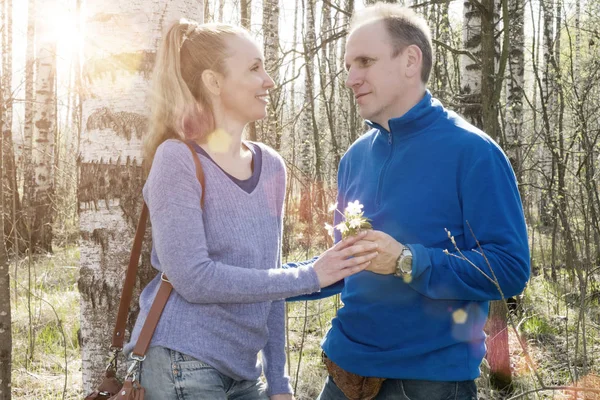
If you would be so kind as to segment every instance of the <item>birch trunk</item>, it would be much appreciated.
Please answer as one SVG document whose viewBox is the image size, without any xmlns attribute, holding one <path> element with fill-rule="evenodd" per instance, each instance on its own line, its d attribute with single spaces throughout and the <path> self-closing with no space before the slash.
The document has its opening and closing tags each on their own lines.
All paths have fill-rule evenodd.
<svg viewBox="0 0 600 400">
<path fill-rule="evenodd" d="M 8 253 L 6 249 L 4 231 L 0 237 L 0 400 L 11 400 L 12 347 L 10 281 Z M 2 26 L 2 77 L 0 88 L 0 129 L 3 133 L 6 128 L 1 124 L 12 122 L 12 99 L 8 96 L 11 92 L 12 54 L 12 0 L 3 0 L 0 4 L 0 22 Z M 3 180 L 0 180 L 0 227 L 4 227 L 4 218 L 5 214 L 4 203 L 5 196 Z M 1 153 L 0 162 L 0 171 L 4 171 L 4 157 Z M 4 135 L 2 135 L 2 148 L 4 148 Z M 8 125 L 8 133 L 12 131 Z"/>
<path fill-rule="evenodd" d="M 4 193 L 0 201 L 4 202 L 4 217 L 3 226 L 6 245 L 18 251 L 19 233 L 23 232 L 23 226 L 20 216 L 20 199 L 17 186 L 17 170 L 15 162 L 12 127 L 13 119 L 12 74 L 12 0 L 3 0 L 2 5 L 2 43 L 2 58 L 1 95 L 3 102 L 3 111 L 0 120 L 1 146 L 1 156 L 3 160 L 3 167 L 0 173 L 0 183 L 5 185 Z"/>
<path fill-rule="evenodd" d="M 543 71 L 541 93 L 541 101 L 542 103 L 545 145 L 540 146 L 538 155 L 542 173 L 542 186 L 546 189 L 542 191 L 540 205 L 540 214 L 541 220 L 544 225 L 549 226 L 553 223 L 553 212 L 552 200 L 554 189 L 555 172 L 553 155 L 552 151 L 553 143 L 553 133 L 555 121 L 554 116 L 556 112 L 555 81 L 555 74 L 553 62 L 553 50 L 555 42 L 554 31 L 554 24 L 555 20 L 554 11 L 554 0 L 545 0 L 540 4 L 543 11 L 544 28 L 543 29 Z"/>
<path fill-rule="evenodd" d="M 161 35 L 171 22 L 181 17 L 203 22 L 203 3 L 196 0 L 175 0 L 165 3 L 148 0 L 123 1 L 112 0 L 99 2 L 88 2 L 86 8 L 86 36 L 83 61 L 83 74 L 86 78 L 86 94 L 82 106 L 83 131 L 82 135 L 78 193 L 81 236 L 80 249 L 81 254 L 79 288 L 81 299 L 82 366 L 84 391 L 89 392 L 105 367 L 124 275 L 141 206 L 142 173 L 141 168 L 141 139 L 147 128 L 148 102 L 147 95 L 158 42 Z M 138 283 L 143 286 L 156 274 L 149 266 L 149 255 L 144 253 L 138 274 Z M 137 296 L 134 296 L 127 329 L 128 333 L 137 315 Z"/>
<path fill-rule="evenodd" d="M 465 55 L 461 55 L 460 59 L 461 65 L 461 77 L 460 102 L 462 105 L 462 113 L 467 120 L 472 124 L 478 127 L 483 127 L 481 100 L 481 66 L 479 61 L 481 58 L 481 41 L 482 31 L 481 27 L 482 21 L 481 10 L 474 4 L 468 0 L 463 3 L 463 48 L 475 57 L 475 60 Z"/>
<path fill-rule="evenodd" d="M 27 42 L 26 48 L 25 95 L 24 138 L 22 152 L 22 164 L 24 172 L 23 189 L 23 209 L 27 211 L 30 206 L 34 182 L 33 178 L 34 174 L 32 159 L 32 148 L 34 109 L 35 47 L 35 23 L 36 13 L 35 0 L 28 0 L 28 7 Z M 29 213 L 27 213 L 27 221 L 29 218 Z M 27 224 L 30 226 L 31 224 L 28 220 Z"/>
<path fill-rule="evenodd" d="M 35 104 L 33 114 L 32 158 L 33 174 L 31 206 L 30 218 L 32 218 L 30 249 L 39 249 L 52 253 L 52 209 L 54 186 L 54 154 L 56 127 L 56 101 L 55 90 L 56 68 L 56 42 L 48 41 L 49 26 L 45 18 L 50 11 L 48 1 L 38 1 L 36 3 L 36 25 L 40 42 L 37 51 L 36 63 L 37 67 L 35 90 Z"/>
<path fill-rule="evenodd" d="M 513 167 L 519 183 L 522 181 L 522 154 L 521 150 L 522 144 L 523 114 L 523 89 L 525 84 L 524 75 L 524 6 L 522 2 L 518 0 L 509 0 L 509 12 L 511 20 L 509 32 L 510 36 L 510 42 L 509 73 L 507 81 L 507 113 L 506 138 L 505 149 Z"/>
<path fill-rule="evenodd" d="M 276 150 L 280 150 L 281 144 L 281 128 L 279 124 L 279 114 L 281 107 L 281 91 L 279 87 L 280 74 L 279 71 L 281 61 L 279 51 L 279 17 L 280 13 L 278 0 L 264 0 L 263 5 L 263 25 L 264 47 L 265 67 L 267 72 L 275 83 L 275 87 L 269 90 L 269 103 L 267 109 L 267 117 L 261 122 L 262 130 L 261 139 Z"/>
<path fill-rule="evenodd" d="M 252 0 L 240 0 L 240 23 L 243 27 L 249 31 L 251 30 L 251 8 Z M 247 129 L 247 133 L 248 139 L 252 141 L 256 141 L 262 139 L 257 136 L 257 131 L 256 122 L 255 121 L 248 123 Z"/>
</svg>

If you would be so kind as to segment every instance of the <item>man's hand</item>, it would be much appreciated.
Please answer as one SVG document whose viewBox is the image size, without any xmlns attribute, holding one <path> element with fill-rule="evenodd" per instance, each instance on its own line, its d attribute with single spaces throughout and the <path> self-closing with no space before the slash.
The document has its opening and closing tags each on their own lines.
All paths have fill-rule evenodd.
<svg viewBox="0 0 600 400">
<path fill-rule="evenodd" d="M 270 396 L 270 400 L 294 400 L 294 398 L 292 394 L 278 394 Z"/>
<path fill-rule="evenodd" d="M 367 270 L 379 274 L 393 274 L 396 270 L 396 261 L 400 256 L 404 247 L 401 243 L 397 242 L 394 238 L 384 232 L 373 230 L 369 230 L 367 233 L 357 245 L 362 244 L 367 241 L 374 242 L 378 245 L 377 249 L 378 255 L 373 259 L 366 269 Z"/>
</svg>

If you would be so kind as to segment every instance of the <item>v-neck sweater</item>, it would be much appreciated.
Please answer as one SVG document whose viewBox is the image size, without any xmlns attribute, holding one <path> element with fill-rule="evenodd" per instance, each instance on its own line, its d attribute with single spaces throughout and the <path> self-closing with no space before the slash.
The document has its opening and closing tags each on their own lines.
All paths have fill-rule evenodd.
<svg viewBox="0 0 600 400">
<path fill-rule="evenodd" d="M 240 179 L 233 176 L 228 173 L 221 168 L 226 175 L 243 190 L 248 193 L 252 192 L 258 183 L 262 167 L 262 152 L 260 147 L 255 143 L 247 141 L 243 142 L 249 150 L 252 156 L 252 173 L 250 177 L 246 179 Z M 206 151 L 196 143 L 194 141 L 193 146 L 198 154 L 202 154 L 212 162 L 218 165 Z"/>
<path fill-rule="evenodd" d="M 163 346 L 192 356 L 236 380 L 255 380 L 263 369 L 268 383 L 268 394 L 291 393 L 289 379 L 285 374 L 284 298 L 320 290 L 315 270 L 310 266 L 289 270 L 281 269 L 282 218 L 286 176 L 283 159 L 268 146 L 256 143 L 261 149 L 262 161 L 257 185 L 249 194 L 236 184 L 222 169 L 203 154 L 199 155 L 205 178 L 205 188 L 198 182 L 191 152 L 183 142 L 168 140 L 158 147 L 148 178 L 143 189 L 144 198 L 149 208 L 153 239 L 151 261 L 154 268 L 165 273 L 175 288 L 167 303 L 152 339 L 151 346 Z M 159 273 L 140 294 L 140 312 L 125 352 L 132 350 L 159 286 Z M 203 189 L 205 193 L 204 209 L 199 205 Z M 263 367 L 256 358 L 261 350 Z"/>
</svg>

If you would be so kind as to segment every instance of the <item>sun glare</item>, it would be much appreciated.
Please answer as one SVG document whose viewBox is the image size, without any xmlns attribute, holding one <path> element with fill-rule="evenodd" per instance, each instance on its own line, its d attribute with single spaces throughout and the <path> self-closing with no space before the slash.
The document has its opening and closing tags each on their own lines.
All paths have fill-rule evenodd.
<svg viewBox="0 0 600 400">
<path fill-rule="evenodd" d="M 72 52 L 79 48 L 82 42 L 82 34 L 79 30 L 77 24 L 77 19 L 74 10 L 64 7 L 53 7 L 48 13 L 45 19 L 46 26 L 44 32 L 40 32 L 40 42 L 55 42 L 57 46 L 57 52 L 64 57 L 69 57 Z"/>
</svg>

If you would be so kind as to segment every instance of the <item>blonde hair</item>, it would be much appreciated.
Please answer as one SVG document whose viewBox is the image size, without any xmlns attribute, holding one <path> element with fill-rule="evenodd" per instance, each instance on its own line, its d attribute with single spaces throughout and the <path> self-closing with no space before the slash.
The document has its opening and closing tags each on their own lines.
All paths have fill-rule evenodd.
<svg viewBox="0 0 600 400">
<path fill-rule="evenodd" d="M 411 45 L 415 45 L 420 48 L 423 57 L 421 75 L 421 79 L 423 83 L 427 83 L 432 69 L 433 51 L 432 46 L 431 33 L 426 21 L 411 9 L 397 4 L 377 3 L 377 4 L 367 7 L 355 13 L 352 20 L 351 25 L 350 32 L 365 24 L 376 21 L 383 21 L 392 41 L 393 50 L 392 57 L 395 57 L 403 51 L 407 47 Z"/>
<path fill-rule="evenodd" d="M 234 36 L 250 36 L 245 29 L 227 24 L 201 24 L 181 18 L 171 26 L 163 37 L 157 53 L 151 85 L 151 111 L 149 133 L 145 139 L 143 147 L 144 164 L 147 173 L 150 167 L 157 148 L 162 143 L 169 138 L 198 140 L 214 130 L 214 120 L 212 104 L 201 78 L 202 72 L 208 69 L 227 75 L 224 61 L 229 56 L 226 38 Z"/>
</svg>

